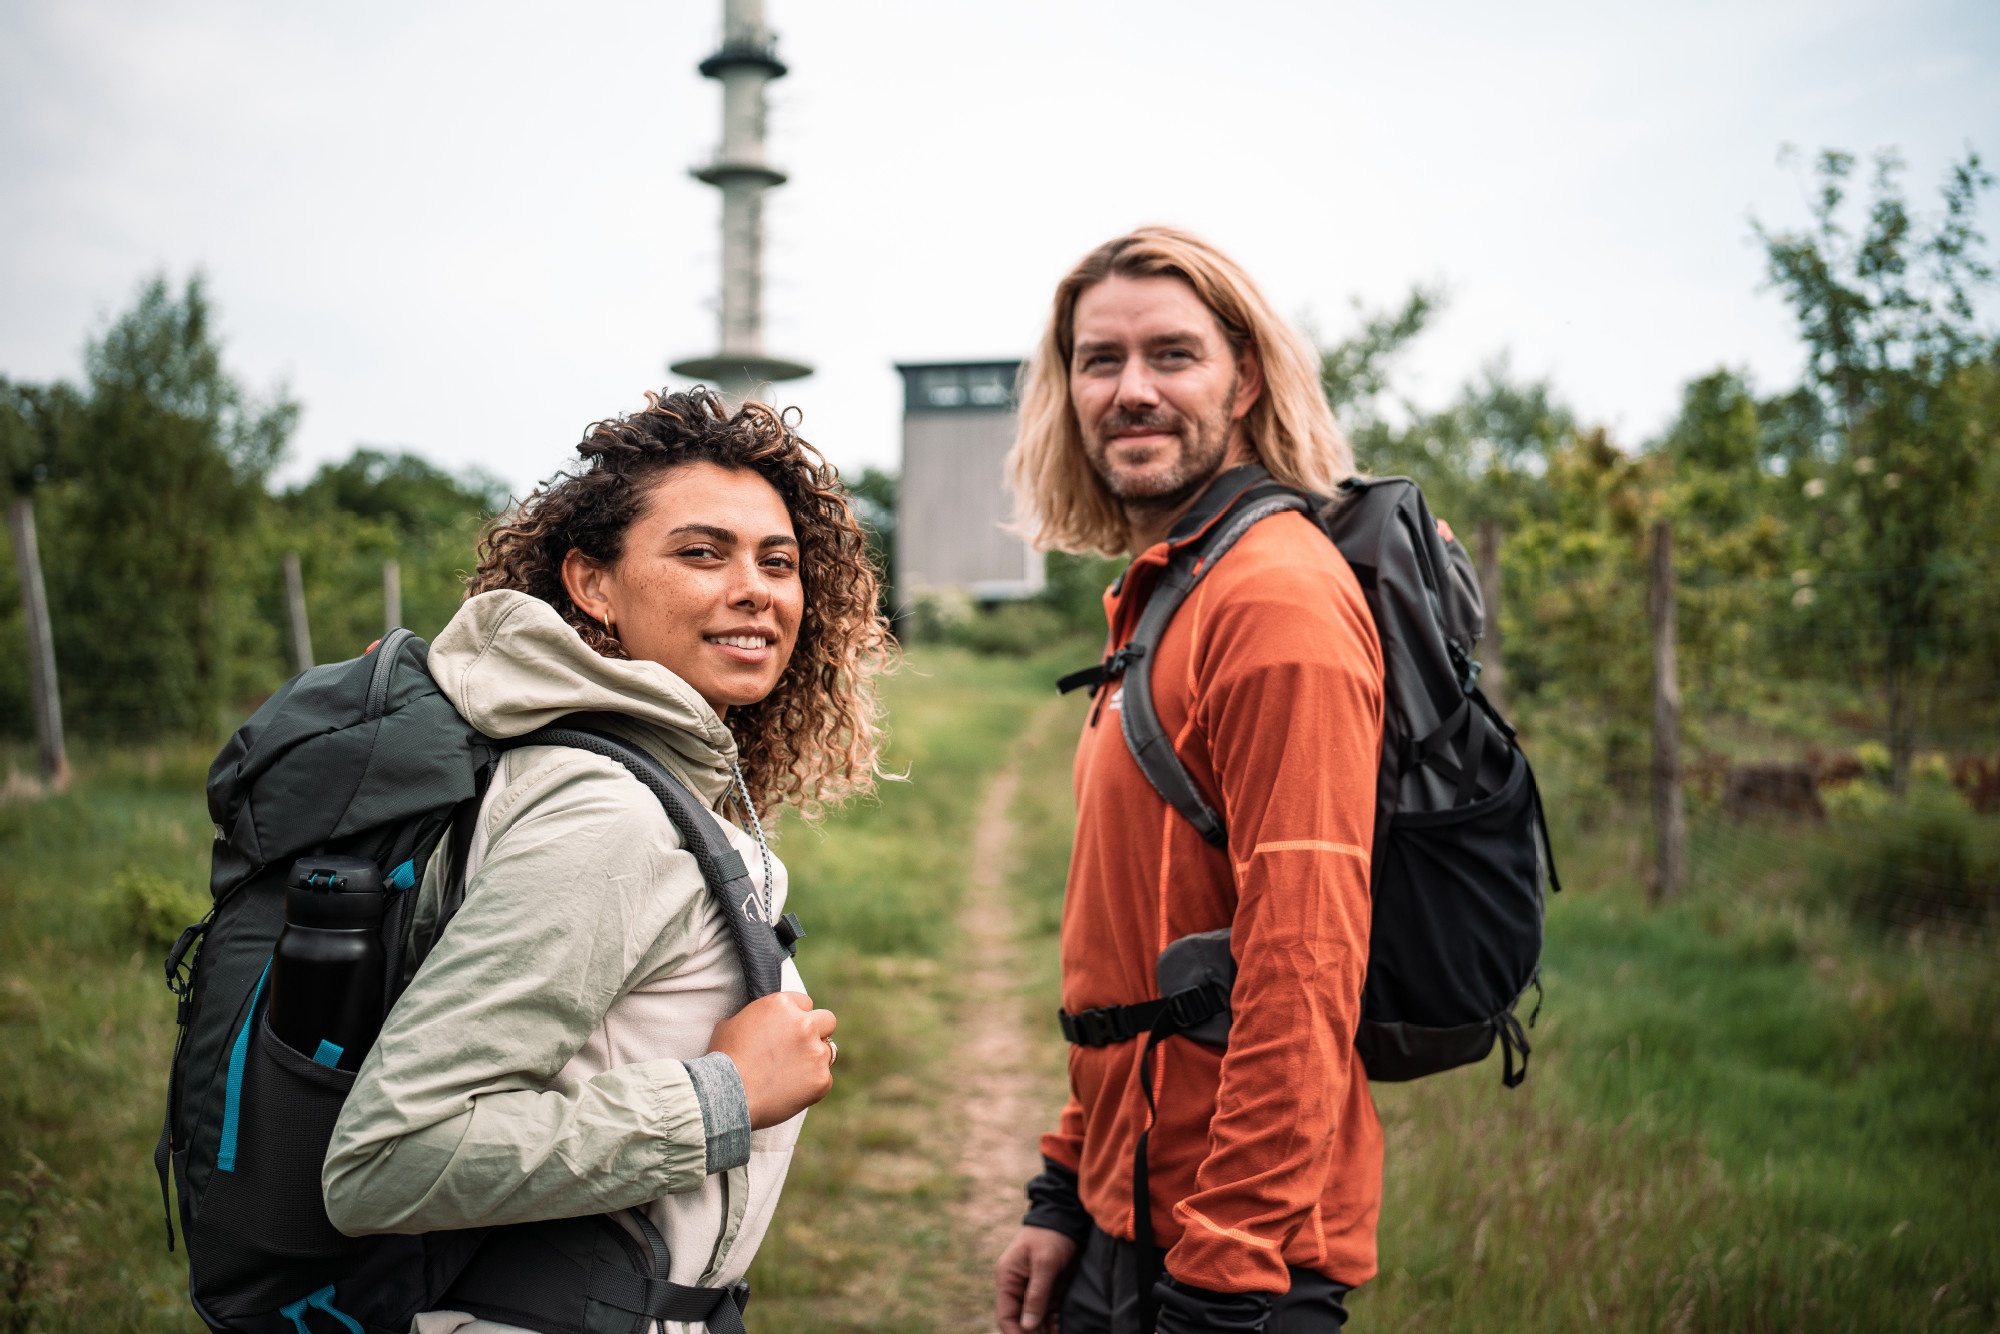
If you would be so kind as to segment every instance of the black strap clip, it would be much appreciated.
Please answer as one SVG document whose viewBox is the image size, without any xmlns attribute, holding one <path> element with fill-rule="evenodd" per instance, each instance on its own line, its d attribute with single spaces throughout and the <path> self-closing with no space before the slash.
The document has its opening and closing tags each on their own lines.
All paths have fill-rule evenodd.
<svg viewBox="0 0 2000 1334">
<path fill-rule="evenodd" d="M 1143 644 L 1127 644 L 1111 653 L 1099 664 L 1064 675 L 1057 680 L 1056 685 L 1060 694 L 1066 694 L 1076 689 L 1088 687 L 1093 697 L 1106 681 L 1120 677 L 1130 665 L 1145 655 L 1146 649 Z"/>
<path fill-rule="evenodd" d="M 1066 1039 L 1076 1045 L 1091 1047 L 1109 1046 L 1129 1040 L 1148 1030 L 1154 1017 L 1162 1007 L 1162 1002 L 1149 1002 L 1138 1005 L 1101 1007 L 1073 1014 L 1059 1010 L 1059 1024 Z"/>
<path fill-rule="evenodd" d="M 187 957 L 213 921 L 213 910 L 209 914 L 183 930 L 165 959 L 164 971 L 167 985 L 176 998 L 176 1022 L 181 1029 L 186 1027 L 190 1016 L 192 985 L 192 969 L 187 963 Z"/>
<path fill-rule="evenodd" d="M 1207 982 L 1198 986 L 1177 992 L 1166 998 L 1167 1009 L 1177 1026 L 1183 1030 L 1192 1028 L 1227 1008 L 1228 996 L 1217 987 Z"/>
<path fill-rule="evenodd" d="M 788 911 L 781 916 L 773 928 L 780 945 L 788 956 L 795 956 L 798 941 L 806 935 L 801 923 L 796 914 Z"/>
</svg>

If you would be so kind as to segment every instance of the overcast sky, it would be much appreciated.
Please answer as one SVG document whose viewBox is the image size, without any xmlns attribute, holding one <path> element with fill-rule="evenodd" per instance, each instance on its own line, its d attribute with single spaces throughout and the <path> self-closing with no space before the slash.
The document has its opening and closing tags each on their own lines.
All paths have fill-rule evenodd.
<svg viewBox="0 0 2000 1334">
<path fill-rule="evenodd" d="M 1387 305 L 1420 281 L 1446 284 L 1451 307 L 1413 359 L 1407 387 L 1434 403 L 1500 352 L 1634 445 L 1670 420 L 1682 382 L 1721 363 L 1749 369 L 1767 389 L 1792 382 L 1801 360 L 1787 314 L 1763 284 L 1750 218 L 1785 227 L 1805 220 L 1804 167 L 1778 163 L 1780 145 L 1902 150 L 1910 194 L 1929 208 L 1946 163 L 1970 146 L 2000 157 L 2000 2 L 1796 0 L 1670 5 L 1012 0 L 1005 4 L 766 1 L 792 76 L 772 84 L 771 157 L 792 179 L 767 197 L 767 350 L 819 368 L 783 393 L 805 411 L 805 433 L 843 467 L 897 462 L 901 361 L 1019 356 L 1034 343 L 1054 281 L 1084 250 L 1137 223 L 1191 226 L 1238 255 L 1284 311 L 1335 337 L 1352 325 L 1351 298 Z M 588 421 L 637 406 L 670 360 L 714 350 L 719 199 L 686 174 L 717 142 L 720 90 L 693 68 L 720 36 L 720 0 L 303 5 L 119 0 L 0 0 L 0 374 L 31 380 L 79 375 L 81 346 L 154 273 L 207 273 L 233 368 L 255 388 L 285 383 L 306 408 L 287 477 L 363 443 L 413 449 L 450 468 L 479 464 L 519 488 L 558 467 Z"/>
</svg>

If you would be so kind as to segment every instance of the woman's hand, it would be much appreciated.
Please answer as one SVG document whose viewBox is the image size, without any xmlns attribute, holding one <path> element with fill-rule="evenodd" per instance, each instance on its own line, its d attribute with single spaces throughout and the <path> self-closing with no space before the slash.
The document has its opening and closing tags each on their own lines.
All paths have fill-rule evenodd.
<svg viewBox="0 0 2000 1334">
<path fill-rule="evenodd" d="M 838 1021 L 830 1010 L 813 1009 L 809 996 L 795 992 L 776 992 L 749 1003 L 740 1012 L 716 1025 L 708 1050 L 729 1055 L 744 1085 L 753 1130 L 782 1123 L 825 1097 L 832 1087 L 831 1067 L 834 1053 L 829 1041 Z"/>
</svg>

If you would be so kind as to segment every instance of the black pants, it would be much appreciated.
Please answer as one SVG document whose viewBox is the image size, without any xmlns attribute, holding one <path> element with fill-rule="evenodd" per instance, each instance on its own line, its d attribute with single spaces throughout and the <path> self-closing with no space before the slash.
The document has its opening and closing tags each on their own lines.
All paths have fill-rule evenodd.
<svg viewBox="0 0 2000 1334">
<path fill-rule="evenodd" d="M 1154 1334 L 1139 1328 L 1137 1243 L 1116 1239 L 1094 1226 L 1083 1248 L 1078 1270 L 1061 1308 L 1060 1334 Z M 1291 1289 L 1275 1298 L 1266 1334 L 1334 1334 L 1344 1325 L 1348 1314 L 1342 1300 L 1352 1289 L 1309 1270 L 1291 1268 Z"/>
</svg>

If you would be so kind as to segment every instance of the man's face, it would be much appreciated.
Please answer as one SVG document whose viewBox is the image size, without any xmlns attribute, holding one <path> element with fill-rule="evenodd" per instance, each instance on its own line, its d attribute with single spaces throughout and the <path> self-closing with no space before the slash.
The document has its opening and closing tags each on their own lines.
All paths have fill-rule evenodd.
<svg viewBox="0 0 2000 1334">
<path fill-rule="evenodd" d="M 1089 462 L 1117 499 L 1151 506 L 1170 505 L 1194 494 L 1223 467 L 1235 429 L 1256 401 L 1262 382 L 1254 355 L 1233 353 L 1219 322 L 1189 284 L 1175 277 L 1130 278 L 1112 275 L 1082 292 L 1074 310 L 1074 348 L 1070 370 L 1071 397 Z"/>
</svg>

